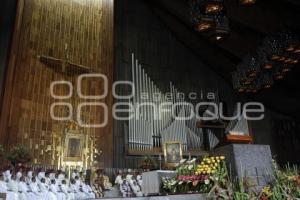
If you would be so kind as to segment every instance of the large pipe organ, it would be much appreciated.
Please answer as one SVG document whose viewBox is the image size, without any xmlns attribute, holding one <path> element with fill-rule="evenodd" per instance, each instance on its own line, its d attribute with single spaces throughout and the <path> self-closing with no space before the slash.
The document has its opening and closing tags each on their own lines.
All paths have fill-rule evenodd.
<svg viewBox="0 0 300 200">
<path fill-rule="evenodd" d="M 134 116 L 129 118 L 128 123 L 125 128 L 127 137 L 127 151 L 129 155 L 158 154 L 162 151 L 163 145 L 167 142 L 180 142 L 181 144 L 183 153 L 201 153 L 205 150 L 212 150 L 223 142 L 223 134 L 231 135 L 235 133 L 245 135 L 249 135 L 248 121 L 241 116 L 237 119 L 230 121 L 226 127 L 219 114 L 218 118 L 209 122 L 221 124 L 219 127 L 213 126 L 206 126 L 200 127 L 196 125 L 202 122 L 198 119 L 196 113 L 200 111 L 195 109 L 196 105 L 186 100 L 184 93 L 179 91 L 174 84 L 170 81 L 168 91 L 163 91 L 154 82 L 145 70 L 139 60 L 132 53 L 131 58 L 131 79 L 133 86 L 133 98 L 128 101 L 132 105 Z M 214 109 L 214 106 L 208 105 L 205 109 L 201 110 L 202 117 L 210 117 Z M 216 105 L 220 105 L 218 90 L 214 92 L 215 98 L 211 101 Z M 236 115 L 237 109 L 233 114 Z M 220 132 L 222 132 L 220 137 Z"/>
<path fill-rule="evenodd" d="M 203 148 L 203 130 L 196 127 L 197 120 L 195 116 L 190 114 L 194 111 L 190 103 L 185 101 L 184 94 L 178 90 L 172 82 L 169 83 L 169 91 L 164 92 L 155 84 L 151 78 L 143 68 L 140 62 L 132 55 L 132 66 L 131 75 L 134 88 L 134 97 L 130 102 L 134 109 L 135 116 L 129 119 L 128 124 L 128 145 L 127 145 L 129 154 L 138 154 L 151 153 L 156 154 L 161 151 L 164 143 L 170 141 L 176 141 L 181 143 L 183 152 L 198 151 L 200 152 Z"/>
</svg>

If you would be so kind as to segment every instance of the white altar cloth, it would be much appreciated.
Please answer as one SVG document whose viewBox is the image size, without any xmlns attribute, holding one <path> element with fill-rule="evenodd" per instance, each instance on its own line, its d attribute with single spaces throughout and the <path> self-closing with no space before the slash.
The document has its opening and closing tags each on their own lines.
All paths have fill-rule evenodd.
<svg viewBox="0 0 300 200">
<path fill-rule="evenodd" d="M 157 171 L 144 172 L 142 175 L 143 184 L 142 185 L 142 192 L 143 192 L 145 196 L 159 194 L 160 192 L 161 182 L 161 178 L 164 177 L 168 177 L 172 178 L 172 177 L 176 176 L 176 175 L 175 171 L 159 170 L 155 170 Z"/>
</svg>

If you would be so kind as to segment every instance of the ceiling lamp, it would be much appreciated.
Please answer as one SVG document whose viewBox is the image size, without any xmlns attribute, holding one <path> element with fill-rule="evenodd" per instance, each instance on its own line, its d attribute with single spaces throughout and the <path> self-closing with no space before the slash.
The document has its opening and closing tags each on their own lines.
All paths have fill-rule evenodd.
<svg viewBox="0 0 300 200">
<path fill-rule="evenodd" d="M 214 27 L 215 27 L 215 21 L 213 17 L 209 16 L 202 16 L 198 21 L 194 23 L 194 26 L 197 31 L 202 32 L 206 31 Z"/>
<path fill-rule="evenodd" d="M 239 4 L 242 5 L 243 5 L 247 6 L 252 5 L 256 3 L 256 0 L 239 0 Z"/>
<path fill-rule="evenodd" d="M 225 9 L 224 0 L 190 0 L 191 14 L 192 22 L 195 29 L 196 30 L 203 33 L 206 37 L 214 41 L 219 41 L 225 38 L 226 35 L 230 32 L 228 19 L 225 16 Z"/>
<path fill-rule="evenodd" d="M 262 46 L 257 49 L 257 53 L 253 55 L 249 55 L 244 58 L 242 63 L 237 66 L 237 77 L 235 82 L 239 83 L 243 86 L 242 90 L 246 92 L 250 92 L 254 93 L 263 88 L 270 88 L 274 84 L 274 80 L 281 80 L 285 78 L 287 73 L 291 71 L 293 66 L 299 62 L 300 56 L 300 43 L 296 35 L 286 31 L 274 34 L 265 38 Z M 240 92 L 241 88 L 240 86 L 238 90 Z"/>
<path fill-rule="evenodd" d="M 213 15 L 218 15 L 223 14 L 225 9 L 224 2 L 223 0 L 203 0 L 203 7 L 204 5 L 203 9 L 204 9 L 206 14 Z"/>
</svg>

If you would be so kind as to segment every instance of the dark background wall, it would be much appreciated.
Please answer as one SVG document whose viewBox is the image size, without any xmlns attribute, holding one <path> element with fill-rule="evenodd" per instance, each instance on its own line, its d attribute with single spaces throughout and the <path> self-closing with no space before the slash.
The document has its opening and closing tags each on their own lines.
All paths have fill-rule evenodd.
<svg viewBox="0 0 300 200">
<path fill-rule="evenodd" d="M 197 55 L 176 37 L 152 10 L 150 6 L 143 0 L 124 0 L 122 1 L 117 1 L 115 6 L 115 59 L 114 80 L 130 80 L 131 76 L 131 53 L 134 53 L 137 58 L 142 64 L 145 70 L 159 87 L 164 91 L 168 91 L 169 81 L 173 82 L 177 88 L 186 93 L 193 91 L 200 93 L 201 91 L 205 93 L 210 90 L 219 90 L 220 100 L 227 104 L 229 114 L 232 112 L 235 102 L 242 101 L 232 88 L 231 85 L 211 70 L 209 66 L 205 65 Z M 290 119 L 288 117 L 266 110 L 265 119 L 257 122 L 251 122 L 252 131 L 254 138 L 256 144 L 270 144 L 274 155 L 282 154 L 281 145 L 276 141 L 273 124 L 274 120 Z M 113 130 L 114 134 L 114 167 L 134 167 L 141 158 L 127 157 L 125 153 L 126 133 L 127 135 L 125 122 L 114 120 Z M 126 88 L 119 88 L 119 93 L 126 92 Z M 281 162 L 287 161 L 285 156 L 280 156 Z M 290 148 L 287 153 L 294 150 Z"/>
<path fill-rule="evenodd" d="M 2 94 L 2 88 L 5 69 L 10 47 L 10 41 L 11 41 L 14 24 L 17 0 L 3 0 L 1 1 L 0 12 L 0 94 Z"/>
</svg>

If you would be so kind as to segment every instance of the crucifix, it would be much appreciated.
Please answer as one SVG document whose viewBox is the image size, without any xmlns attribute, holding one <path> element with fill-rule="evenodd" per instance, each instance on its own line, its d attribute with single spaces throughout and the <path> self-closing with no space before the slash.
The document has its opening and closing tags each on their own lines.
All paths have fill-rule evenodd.
<svg viewBox="0 0 300 200">
<path fill-rule="evenodd" d="M 68 74 L 74 73 L 78 74 L 87 73 L 91 71 L 91 68 L 78 64 L 72 63 L 69 59 L 68 49 L 68 45 L 66 42 L 65 47 L 65 54 L 63 59 L 61 59 L 49 56 L 43 55 L 37 55 L 37 57 L 41 62 L 54 69 L 60 72 Z"/>
</svg>

